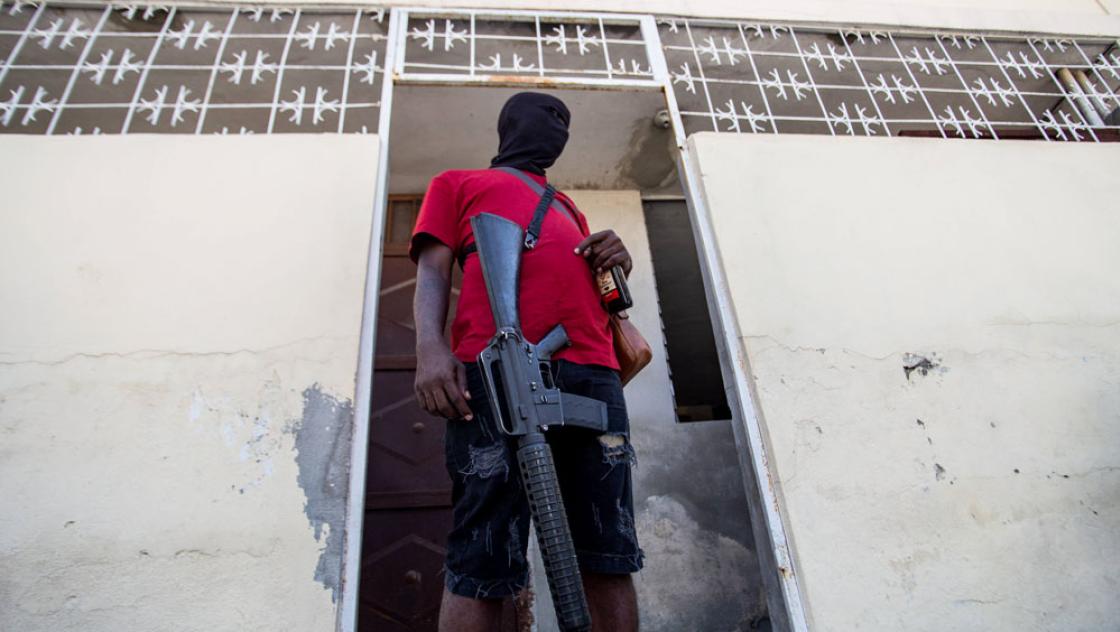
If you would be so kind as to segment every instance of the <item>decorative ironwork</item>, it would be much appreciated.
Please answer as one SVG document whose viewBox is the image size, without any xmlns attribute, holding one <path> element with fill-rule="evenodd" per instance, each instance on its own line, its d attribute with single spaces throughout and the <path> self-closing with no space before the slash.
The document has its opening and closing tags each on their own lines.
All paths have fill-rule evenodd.
<svg viewBox="0 0 1120 632">
<path fill-rule="evenodd" d="M 404 75 L 441 75 L 464 76 L 525 75 L 549 79 L 654 80 L 639 18 L 548 13 L 447 11 L 440 12 L 410 9 L 403 55 L 400 69 Z"/>
<path fill-rule="evenodd" d="M 1116 139 L 1120 133 L 1120 50 L 1115 42 L 1098 39 L 832 28 L 662 17 L 637 16 L 548 12 L 409 9 L 396 39 L 400 80 L 485 81 L 504 78 L 529 85 L 556 83 L 671 87 L 685 132 L 798 133 L 881 136 L 933 134 L 948 138 L 1038 138 L 1073 141 Z M 205 8 L 153 5 L 86 5 L 0 0 L 0 132 L 60 134 L 161 132 L 198 133 L 376 132 L 388 39 L 387 9 Z"/>
<path fill-rule="evenodd" d="M 75 5 L 22 1 L 0 3 L 0 132 L 31 134 L 377 132 L 388 24 L 386 9 L 321 10 L 277 8 L 187 8 L 153 5 Z"/>
<path fill-rule="evenodd" d="M 701 131 L 885 136 L 930 134 L 958 138 L 1041 138 L 1072 141 L 1097 140 L 1120 129 L 1114 113 L 1120 105 L 1120 55 L 1115 42 L 1089 39 L 989 36 L 975 34 L 817 28 L 726 21 L 659 18 L 658 29 L 675 96 L 686 133 Z M 1070 72 L 1068 81 L 1061 80 L 1063 70 Z"/>
</svg>

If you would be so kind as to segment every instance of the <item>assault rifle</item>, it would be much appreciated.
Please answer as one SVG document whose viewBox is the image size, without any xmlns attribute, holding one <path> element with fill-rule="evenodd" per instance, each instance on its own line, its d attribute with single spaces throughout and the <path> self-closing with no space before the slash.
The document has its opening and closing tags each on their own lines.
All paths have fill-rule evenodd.
<svg viewBox="0 0 1120 632">
<path fill-rule="evenodd" d="M 479 363 L 491 408 L 502 432 L 518 438 L 517 455 L 521 477 L 529 503 L 559 625 L 563 632 L 588 632 L 591 624 L 574 547 L 557 479 L 551 451 L 543 433 L 550 425 L 564 425 L 583 427 L 603 433 L 607 428 L 606 403 L 589 398 L 560 392 L 551 378 L 550 363 L 552 353 L 570 343 L 564 327 L 558 325 L 536 344 L 526 341 L 522 333 L 518 312 L 518 287 L 521 255 L 524 239 L 521 225 L 492 214 L 483 213 L 470 219 L 497 332 L 479 355 Z"/>
</svg>

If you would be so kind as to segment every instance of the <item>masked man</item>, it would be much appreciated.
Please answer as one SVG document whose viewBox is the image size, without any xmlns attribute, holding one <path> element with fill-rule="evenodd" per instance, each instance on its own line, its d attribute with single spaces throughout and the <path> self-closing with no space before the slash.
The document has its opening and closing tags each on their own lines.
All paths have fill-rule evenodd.
<svg viewBox="0 0 1120 632">
<path fill-rule="evenodd" d="M 560 155 L 568 139 L 569 111 L 560 99 L 540 93 L 519 93 L 507 100 L 498 117 L 499 151 L 488 169 L 444 171 L 431 181 L 420 210 L 409 251 L 418 268 L 414 309 L 417 340 L 416 396 L 426 412 L 446 418 L 446 464 L 453 483 L 453 527 L 448 536 L 445 585 L 439 628 L 442 632 L 490 632 L 497 628 L 502 598 L 518 593 L 529 582 L 526 555 L 531 513 L 518 475 L 515 440 L 501 433 L 489 408 L 476 358 L 496 331 L 479 262 L 468 246 L 473 245 L 470 218 L 482 212 L 495 214 L 528 227 L 540 196 L 515 174 L 499 168 L 515 168 L 544 187 L 546 171 Z M 580 428 L 553 428 L 548 434 L 595 629 L 614 632 L 637 631 L 636 599 L 630 574 L 642 568 L 642 556 L 634 529 L 630 466 L 634 456 L 628 440 L 629 426 L 606 309 L 602 306 L 593 272 L 620 265 L 628 275 L 632 261 L 620 238 L 611 230 L 591 234 L 584 216 L 567 196 L 556 194 L 568 216 L 552 208 L 545 215 L 536 247 L 522 252 L 519 311 L 525 339 L 536 342 L 557 324 L 564 325 L 572 345 L 554 354 L 553 375 L 560 390 L 590 397 L 608 404 L 609 432 L 601 436 Z M 449 346 L 443 335 L 448 310 L 452 265 L 463 266 L 463 278 Z"/>
</svg>

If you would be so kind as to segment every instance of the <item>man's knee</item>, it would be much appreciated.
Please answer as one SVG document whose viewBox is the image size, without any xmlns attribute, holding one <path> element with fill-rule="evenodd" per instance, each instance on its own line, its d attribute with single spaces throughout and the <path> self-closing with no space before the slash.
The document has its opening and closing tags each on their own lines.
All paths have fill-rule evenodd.
<svg viewBox="0 0 1120 632">
<path fill-rule="evenodd" d="M 490 632 L 494 629 L 502 611 L 502 599 L 477 599 L 454 594 L 449 590 L 445 589 L 440 609 L 439 624 L 439 632 Z"/>
<path fill-rule="evenodd" d="M 592 590 L 613 592 L 617 591 L 628 592 L 633 592 L 634 588 L 632 577 L 630 574 L 613 574 L 601 573 L 581 572 L 581 576 L 586 590 L 589 594 Z"/>
</svg>

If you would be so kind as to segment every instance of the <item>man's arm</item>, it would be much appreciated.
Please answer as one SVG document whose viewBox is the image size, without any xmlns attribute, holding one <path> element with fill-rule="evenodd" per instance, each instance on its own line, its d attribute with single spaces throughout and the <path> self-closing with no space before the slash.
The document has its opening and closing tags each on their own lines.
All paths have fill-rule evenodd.
<svg viewBox="0 0 1120 632">
<path fill-rule="evenodd" d="M 417 362 L 415 390 L 419 404 L 428 413 L 451 419 L 460 417 L 470 420 L 472 416 L 466 400 L 470 398 L 466 383 L 465 366 L 454 357 L 444 336 L 451 285 L 451 272 L 454 259 L 452 249 L 436 240 L 429 240 L 419 254 L 414 305 L 414 320 L 416 328 L 416 348 Z"/>
</svg>

